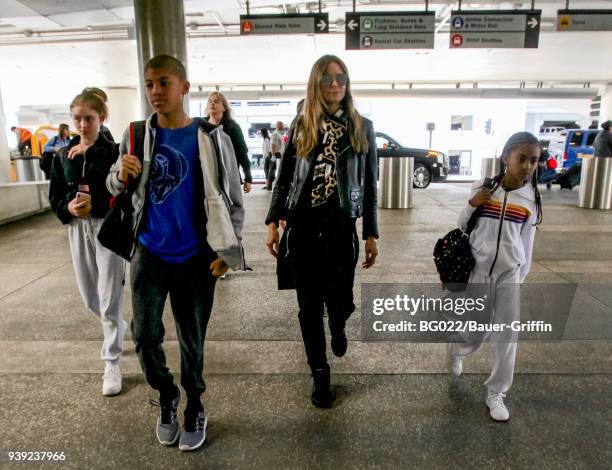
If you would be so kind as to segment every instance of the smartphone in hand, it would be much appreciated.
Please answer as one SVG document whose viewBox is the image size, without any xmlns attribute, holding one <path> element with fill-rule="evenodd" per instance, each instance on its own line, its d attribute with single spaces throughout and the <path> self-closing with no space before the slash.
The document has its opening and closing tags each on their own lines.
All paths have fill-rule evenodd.
<svg viewBox="0 0 612 470">
<path fill-rule="evenodd" d="M 88 193 L 81 192 L 77 192 L 76 196 L 77 204 L 82 204 L 88 201 L 91 201 L 91 195 Z"/>
</svg>

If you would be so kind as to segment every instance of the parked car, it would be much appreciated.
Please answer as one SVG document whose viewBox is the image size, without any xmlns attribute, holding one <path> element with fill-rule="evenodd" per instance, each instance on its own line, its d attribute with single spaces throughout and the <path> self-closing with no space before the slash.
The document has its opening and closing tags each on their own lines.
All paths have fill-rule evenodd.
<svg viewBox="0 0 612 470">
<path fill-rule="evenodd" d="M 429 149 L 410 148 L 402 146 L 387 134 L 380 132 L 376 132 L 376 141 L 378 157 L 414 157 L 414 173 L 413 188 L 425 189 L 433 181 L 445 181 L 449 173 L 449 160 L 447 155 L 442 152 Z"/>
<path fill-rule="evenodd" d="M 556 126 L 553 126 L 549 127 L 541 127 L 539 131 L 539 136 L 537 137 L 544 138 L 550 138 L 550 136 L 558 134 L 561 132 L 565 131 L 567 129 L 564 127 Z"/>
<path fill-rule="evenodd" d="M 548 148 L 549 154 L 556 159 L 558 164 L 557 171 L 562 172 L 570 168 L 583 158 L 588 158 L 592 156 L 594 152 L 593 144 L 599 130 L 595 129 L 568 129 L 560 133 L 556 136 L 551 136 Z"/>
</svg>

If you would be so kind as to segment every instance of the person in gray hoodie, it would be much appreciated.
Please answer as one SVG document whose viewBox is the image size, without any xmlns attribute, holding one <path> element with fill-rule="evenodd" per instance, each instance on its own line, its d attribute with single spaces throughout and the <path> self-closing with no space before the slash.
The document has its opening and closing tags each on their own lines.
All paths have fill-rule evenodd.
<svg viewBox="0 0 612 470">
<path fill-rule="evenodd" d="M 118 195 L 129 187 L 135 188 L 132 197 L 135 243 L 131 265 L 131 280 L 133 315 L 132 334 L 141 367 L 150 386 L 159 392 L 160 413 L 156 425 L 156 436 L 162 445 L 171 446 L 178 440 L 180 450 L 194 450 L 201 446 L 206 437 L 207 417 L 200 398 L 206 388 L 203 376 L 203 351 L 207 325 L 211 314 L 216 280 L 230 268 L 245 269 L 241 239 L 244 212 L 238 167 L 230 138 L 221 129 L 196 118 L 192 119 L 183 111 L 183 98 L 190 87 L 183 64 L 174 57 L 161 55 L 151 59 L 145 66 L 144 77 L 147 98 L 156 112 L 143 123 L 132 123 L 124 135 L 118 159 L 107 178 L 107 187 L 112 194 Z M 169 294 L 181 352 L 181 383 L 187 396 L 183 433 L 179 429 L 177 414 L 181 394 L 167 366 L 162 344 L 164 336 L 162 317 L 165 301 Z M 142 148 L 141 155 L 134 155 L 133 148 Z"/>
</svg>

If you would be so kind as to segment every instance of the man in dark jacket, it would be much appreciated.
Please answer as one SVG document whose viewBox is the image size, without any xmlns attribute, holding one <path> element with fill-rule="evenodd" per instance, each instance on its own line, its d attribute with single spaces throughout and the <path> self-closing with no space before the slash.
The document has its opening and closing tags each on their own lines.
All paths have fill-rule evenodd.
<svg viewBox="0 0 612 470">
<path fill-rule="evenodd" d="M 602 130 L 597 136 L 594 142 L 594 156 L 604 158 L 612 158 L 612 132 L 610 131 L 610 127 L 612 124 L 612 120 L 608 120 L 601 124 Z"/>
</svg>

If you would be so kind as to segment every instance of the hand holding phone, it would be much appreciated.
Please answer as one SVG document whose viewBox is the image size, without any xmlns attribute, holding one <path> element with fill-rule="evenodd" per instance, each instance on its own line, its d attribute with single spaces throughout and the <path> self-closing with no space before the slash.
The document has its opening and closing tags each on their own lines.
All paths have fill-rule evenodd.
<svg viewBox="0 0 612 470">
<path fill-rule="evenodd" d="M 77 192 L 76 196 L 77 204 L 79 204 L 79 205 L 86 202 L 91 201 L 91 195 L 88 193 L 81 192 Z"/>
<path fill-rule="evenodd" d="M 77 192 L 76 196 L 73 200 L 69 202 L 68 207 L 68 211 L 75 217 L 86 217 L 90 215 L 92 209 L 91 202 L 91 195 L 87 193 Z"/>
</svg>

